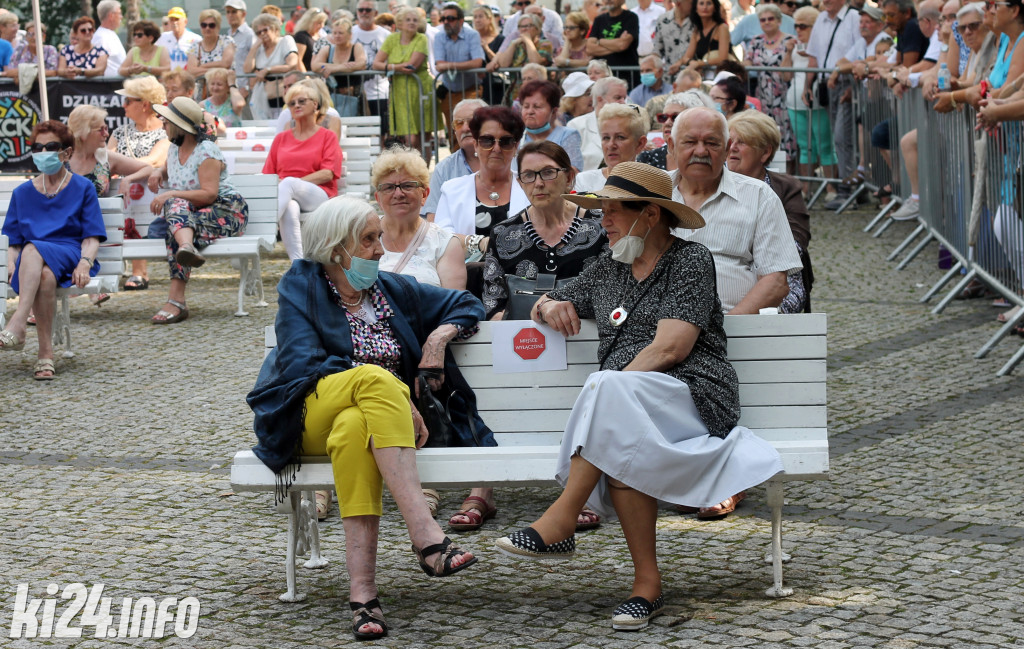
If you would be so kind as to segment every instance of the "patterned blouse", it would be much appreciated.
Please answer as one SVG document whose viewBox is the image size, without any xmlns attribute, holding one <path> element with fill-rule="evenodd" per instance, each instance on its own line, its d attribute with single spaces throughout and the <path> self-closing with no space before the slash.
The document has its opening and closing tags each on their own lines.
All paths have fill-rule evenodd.
<svg viewBox="0 0 1024 649">
<path fill-rule="evenodd" d="M 28 48 L 27 41 L 23 40 L 14 49 L 9 65 L 15 67 L 23 63 L 37 63 L 37 58 Z M 56 48 L 51 45 L 43 45 L 44 53 L 43 60 L 45 70 L 56 70 L 58 67 L 58 53 Z"/>
<path fill-rule="evenodd" d="M 637 155 L 636 161 L 656 167 L 660 169 L 667 169 L 667 145 L 662 146 L 648 151 L 644 151 Z"/>
<path fill-rule="evenodd" d="M 204 64 L 221 61 L 224 57 L 224 50 L 229 45 L 234 45 L 233 39 L 227 35 L 220 35 L 216 44 L 212 51 L 206 51 L 203 47 L 202 40 L 196 41 L 190 48 L 188 54 L 196 54 L 199 64 Z"/>
<path fill-rule="evenodd" d="M 588 266 L 594 262 L 602 251 L 607 248 L 607 238 L 600 222 L 601 216 L 589 211 L 578 213 L 559 243 L 553 248 L 547 245 L 539 235 L 524 211 L 494 226 L 485 259 L 483 301 L 489 319 L 507 306 L 508 290 L 505 278 L 507 274 L 532 279 L 536 278 L 539 272 L 554 274 L 557 279 L 567 279 L 578 275 Z"/>
<path fill-rule="evenodd" d="M 61 49 L 60 54 L 65 59 L 67 66 L 82 69 L 95 69 L 97 60 L 101 55 L 108 54 L 104 48 L 100 47 L 95 47 L 84 53 L 79 53 L 75 51 L 74 46 L 67 45 Z"/>
<path fill-rule="evenodd" d="M 156 143 L 167 138 L 165 130 L 161 128 L 150 131 L 138 131 L 134 122 L 129 121 L 115 129 L 111 136 L 117 140 L 116 152 L 136 159 L 148 156 Z"/>
<path fill-rule="evenodd" d="M 169 148 L 167 158 L 167 183 L 170 188 L 176 190 L 195 190 L 200 188 L 198 169 L 201 164 L 210 158 L 222 162 L 218 187 L 218 197 L 230 197 L 236 193 L 234 188 L 230 181 L 224 157 L 217 145 L 207 140 L 201 140 L 183 164 L 179 159 L 179 148 L 172 143 Z"/>
<path fill-rule="evenodd" d="M 395 314 L 379 287 L 375 283 L 369 290 L 359 313 L 353 314 L 344 306 L 336 287 L 325 271 L 323 275 L 330 288 L 331 296 L 337 306 L 345 311 L 350 325 L 353 348 L 353 365 L 373 364 L 382 367 L 400 379 L 401 355 L 401 347 L 389 323 L 389 319 Z M 368 310 L 368 306 L 373 307 L 372 315 Z"/>
<path fill-rule="evenodd" d="M 727 359 L 723 316 L 716 286 L 716 274 L 712 254 L 702 245 L 675 238 L 649 276 L 639 282 L 632 276 L 632 266 L 612 260 L 609 252 L 604 253 L 566 286 L 549 292 L 551 299 L 572 302 L 580 318 L 596 319 L 599 335 L 598 355 L 603 370 L 621 370 L 654 340 L 659 320 L 676 319 L 694 324 L 701 331 L 687 359 L 663 372 L 687 384 L 702 419 L 713 436 L 725 437 L 740 418 L 737 374 Z M 621 305 L 629 314 L 618 329 L 610 324 L 609 315 Z"/>
</svg>

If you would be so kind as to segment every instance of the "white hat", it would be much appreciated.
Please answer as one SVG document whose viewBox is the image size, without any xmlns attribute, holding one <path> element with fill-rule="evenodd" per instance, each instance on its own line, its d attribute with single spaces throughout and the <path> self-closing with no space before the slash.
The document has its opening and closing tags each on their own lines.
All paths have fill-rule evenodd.
<svg viewBox="0 0 1024 649">
<path fill-rule="evenodd" d="M 583 96 L 586 92 L 594 83 L 585 72 L 573 72 L 566 77 L 561 84 L 564 92 L 564 96 L 573 98 Z"/>
<path fill-rule="evenodd" d="M 230 7 L 247 13 L 247 8 L 244 0 L 227 0 L 224 4 L 224 8 Z"/>
<path fill-rule="evenodd" d="M 719 71 L 713 79 L 710 85 L 714 85 L 728 78 L 734 77 L 738 76 L 731 72 L 726 71 L 722 70 L 724 71 Z"/>
</svg>

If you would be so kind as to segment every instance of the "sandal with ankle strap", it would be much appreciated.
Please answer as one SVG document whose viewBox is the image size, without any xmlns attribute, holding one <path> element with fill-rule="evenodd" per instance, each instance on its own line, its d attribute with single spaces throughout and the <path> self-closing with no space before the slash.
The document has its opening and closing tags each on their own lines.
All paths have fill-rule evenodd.
<svg viewBox="0 0 1024 649">
<path fill-rule="evenodd" d="M 5 329 L 6 330 L 0 330 L 0 351 L 19 351 L 23 349 L 25 345 L 25 340 L 23 339 L 19 341 L 15 335 L 10 331 Z"/>
<path fill-rule="evenodd" d="M 353 612 L 353 625 L 352 630 L 356 640 L 374 640 L 388 636 L 388 626 L 382 615 L 375 615 L 371 610 L 375 608 L 383 610 L 377 597 L 363 603 L 349 601 L 350 608 Z M 376 624 L 380 626 L 382 630 L 378 632 L 374 631 L 367 632 L 358 630 L 366 624 Z"/>
<path fill-rule="evenodd" d="M 193 244 L 185 244 L 180 246 L 175 255 L 175 261 L 182 266 L 196 268 L 200 267 L 206 262 L 206 258 L 200 254 Z"/>
<path fill-rule="evenodd" d="M 179 314 L 174 314 L 162 309 L 155 314 L 151 319 L 152 324 L 159 325 L 164 325 L 176 323 L 185 320 L 189 317 L 189 312 L 186 304 L 168 298 L 167 303 L 179 309 Z"/>
<path fill-rule="evenodd" d="M 456 531 L 473 531 L 479 529 L 486 521 L 495 517 L 497 511 L 496 507 L 486 502 L 486 499 L 476 496 L 467 496 L 463 502 L 459 511 L 452 515 L 449 521 L 449 529 Z M 456 516 L 461 516 L 469 519 L 470 523 L 457 523 L 453 521 Z"/>
<path fill-rule="evenodd" d="M 456 557 L 467 554 L 465 551 L 454 545 L 450 538 L 446 536 L 442 542 L 419 549 L 413 544 L 412 548 L 422 569 L 426 574 L 432 577 L 445 577 L 456 573 L 476 563 L 478 559 L 474 557 L 462 564 L 452 567 L 452 560 Z M 439 553 L 432 566 L 426 562 L 425 557 L 435 553 Z"/>
<path fill-rule="evenodd" d="M 33 378 L 37 381 L 47 381 L 54 380 L 56 375 L 54 361 L 52 358 L 39 358 L 36 363 L 33 370 Z"/>
</svg>

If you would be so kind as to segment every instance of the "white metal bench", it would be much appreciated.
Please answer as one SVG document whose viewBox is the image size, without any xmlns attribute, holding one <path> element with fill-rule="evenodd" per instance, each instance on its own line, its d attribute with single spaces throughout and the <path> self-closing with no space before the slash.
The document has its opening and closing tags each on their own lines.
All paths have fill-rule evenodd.
<svg viewBox="0 0 1024 649">
<path fill-rule="evenodd" d="M 81 295 L 92 295 L 117 292 L 122 268 L 124 212 L 122 196 L 99 198 L 107 240 L 100 245 L 96 257 L 100 264 L 100 269 L 97 275 L 91 278 L 88 284 L 80 289 L 74 286 L 56 290 L 59 303 L 55 316 L 53 331 L 54 345 L 64 345 L 63 357 L 68 358 L 74 357 L 70 326 L 70 307 L 69 298 Z M 0 299 L 4 300 L 15 297 L 7 282 L 8 264 L 13 264 L 15 260 L 9 258 L 7 237 L 0 236 Z M 8 194 L 0 202 L 0 227 L 3 223 L 9 207 L 10 198 Z M 0 312 L 0 328 L 4 323 L 4 315 Z"/>
<path fill-rule="evenodd" d="M 261 254 L 271 252 L 276 244 L 277 228 L 277 198 L 278 180 L 276 175 L 243 174 L 230 176 L 231 182 L 248 204 L 248 219 L 244 235 L 218 239 L 201 251 L 206 258 L 229 258 L 238 263 L 240 273 L 237 316 L 247 316 L 244 301 L 245 294 L 257 296 L 256 306 L 266 307 L 261 266 Z M 166 242 L 162 239 L 144 239 L 124 240 L 124 258 L 129 260 L 138 259 L 167 259 Z M 145 237 L 149 226 L 155 216 L 150 212 L 147 204 L 134 211 L 137 229 Z"/>
<path fill-rule="evenodd" d="M 793 590 L 783 585 L 782 562 L 788 560 L 781 547 L 781 522 L 785 481 L 826 479 L 829 468 L 826 396 L 826 314 L 779 315 L 726 316 L 725 324 L 729 339 L 729 356 L 739 376 L 742 411 L 741 423 L 774 445 L 782 456 L 784 471 L 767 482 L 767 501 L 772 513 L 771 554 L 765 559 L 773 564 L 773 586 L 765 591 L 769 597 L 789 596 Z M 570 410 L 587 376 L 597 369 L 597 336 L 595 323 L 587 321 L 580 335 L 569 340 L 567 348 L 568 370 L 518 374 L 497 374 L 491 368 L 490 323 L 481 323 L 481 331 L 470 340 L 453 344 L 452 350 L 463 374 L 476 393 L 481 416 L 494 432 L 499 446 L 494 448 L 428 448 L 417 452 L 418 472 L 424 487 L 467 488 L 478 486 L 536 486 L 553 484 L 560 441 Z M 300 601 L 306 597 L 296 591 L 295 556 L 311 551 L 306 568 L 320 568 L 327 564 L 320 554 L 312 490 L 334 488 L 332 469 L 327 456 L 302 457 L 302 466 L 284 504 L 277 509 L 289 515 L 288 548 L 286 562 L 287 592 L 280 596 L 281 601 Z M 275 475 L 249 450 L 236 453 L 230 472 L 234 491 L 274 491 Z M 277 344 L 272 326 L 266 330 L 267 352 Z"/>
</svg>

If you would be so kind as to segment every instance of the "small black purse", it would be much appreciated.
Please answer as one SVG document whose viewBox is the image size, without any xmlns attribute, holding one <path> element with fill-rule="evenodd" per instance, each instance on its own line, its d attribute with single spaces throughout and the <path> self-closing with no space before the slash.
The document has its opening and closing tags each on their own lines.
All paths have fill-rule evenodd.
<svg viewBox="0 0 1024 649">
<path fill-rule="evenodd" d="M 505 275 L 509 295 L 504 314 L 504 320 L 530 320 L 533 307 L 540 297 L 556 288 L 560 288 L 566 285 L 572 278 L 568 278 L 557 280 L 555 274 L 545 273 L 538 273 L 536 279 L 529 279 L 510 274 Z"/>
<path fill-rule="evenodd" d="M 428 430 L 429 435 L 424 447 L 450 447 L 455 436 L 450 416 L 448 411 L 444 404 L 435 396 L 427 382 L 427 378 L 441 378 L 442 371 L 438 369 L 420 369 L 416 379 L 419 389 L 419 394 L 417 400 L 417 408 Z"/>
</svg>

